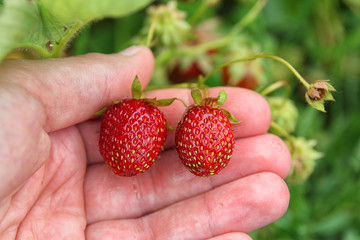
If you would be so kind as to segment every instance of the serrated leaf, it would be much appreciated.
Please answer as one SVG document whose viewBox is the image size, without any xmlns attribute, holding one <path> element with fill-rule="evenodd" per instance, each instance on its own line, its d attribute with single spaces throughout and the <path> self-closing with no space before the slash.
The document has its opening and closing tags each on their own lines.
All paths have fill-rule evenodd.
<svg viewBox="0 0 360 240">
<path fill-rule="evenodd" d="M 41 57 L 59 57 L 68 43 L 84 25 L 93 20 L 108 17 L 121 17 L 132 13 L 149 4 L 153 0 L 142 0 L 120 1 L 104 0 L 100 1 L 96 0 L 37 0 L 33 1 L 25 0 L 4 0 L 0 14 L 0 61 L 15 48 L 22 48 L 31 50 L 36 53 Z"/>
<path fill-rule="evenodd" d="M 128 15 L 146 6 L 154 0 L 101 0 L 39 0 L 48 10 L 61 19 L 66 19 L 81 20 L 85 21 L 91 19 L 99 19 L 107 17 L 120 17 Z"/>
</svg>

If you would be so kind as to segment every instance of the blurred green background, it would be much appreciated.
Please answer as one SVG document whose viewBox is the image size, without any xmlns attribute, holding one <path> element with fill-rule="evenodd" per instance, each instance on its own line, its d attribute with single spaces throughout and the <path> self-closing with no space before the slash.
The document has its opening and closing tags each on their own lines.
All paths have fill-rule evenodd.
<svg viewBox="0 0 360 240">
<path fill-rule="evenodd" d="M 360 0 L 320 0 L 270 0 L 257 18 L 239 34 L 249 34 L 260 45 L 262 50 L 266 50 L 287 60 L 308 80 L 329 79 L 337 91 L 333 94 L 337 102 L 326 103 L 327 114 L 318 112 L 307 105 L 304 100 L 304 92 L 287 69 L 277 64 L 270 64 L 266 70 L 268 78 L 279 80 L 288 79 L 292 86 L 292 97 L 299 109 L 299 116 L 295 134 L 310 139 L 316 139 L 318 143 L 316 149 L 325 155 L 317 161 L 315 170 L 308 180 L 301 184 L 289 186 L 291 193 L 291 199 L 289 209 L 282 219 L 251 234 L 254 239 L 334 239 L 351 240 L 360 239 L 360 111 L 360 31 Z M 119 19 L 106 19 L 95 23 L 88 27 L 76 38 L 69 51 L 72 56 L 89 52 L 97 52 L 110 53 L 119 51 L 131 44 L 132 37 L 140 32 L 145 16 L 145 10 L 127 17 Z M 234 25 L 250 8 L 257 1 L 245 0 L 223 0 L 218 7 L 203 15 L 216 13 L 228 27 Z M 178 6 L 186 8 L 186 3 L 180 1 Z"/>
</svg>

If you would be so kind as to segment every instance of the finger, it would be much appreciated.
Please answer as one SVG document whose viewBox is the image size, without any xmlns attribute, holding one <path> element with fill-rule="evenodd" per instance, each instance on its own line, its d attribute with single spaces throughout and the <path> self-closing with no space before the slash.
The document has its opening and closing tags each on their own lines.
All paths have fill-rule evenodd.
<svg viewBox="0 0 360 240">
<path fill-rule="evenodd" d="M 251 240 L 251 238 L 248 234 L 244 233 L 237 232 L 235 233 L 228 233 L 217 236 L 209 239 L 210 240 Z"/>
<path fill-rule="evenodd" d="M 228 98 L 223 107 L 228 110 L 239 120 L 244 122 L 232 126 L 235 138 L 241 138 L 263 134 L 268 130 L 271 122 L 271 114 L 269 106 L 265 99 L 255 92 L 246 89 L 225 87 L 223 88 L 216 88 L 210 89 L 210 94 L 216 96 L 220 90 L 224 89 L 228 94 Z M 80 125 L 79 126 L 84 139 L 88 157 L 89 163 L 101 162 L 103 161 L 98 150 L 98 142 L 100 126 L 100 121 L 91 121 Z M 161 110 L 164 114 L 170 125 L 175 129 L 185 110 L 185 106 L 180 101 L 176 101 L 167 107 L 161 107 Z M 190 94 L 190 90 L 182 89 L 168 89 L 166 90 L 159 90 L 155 92 L 148 93 L 148 97 L 167 98 L 176 97 L 184 100 L 188 106 L 193 103 L 192 102 Z M 167 140 L 165 144 L 165 148 L 169 148 L 174 146 L 174 131 L 168 131 Z"/>
<path fill-rule="evenodd" d="M 112 100 L 117 100 L 126 97 L 131 97 L 131 83 L 137 74 L 144 88 L 150 79 L 153 70 L 154 62 L 153 56 L 150 50 L 144 47 L 133 47 L 123 52 L 109 55 L 99 54 L 89 54 L 81 56 L 58 59 L 51 59 L 34 61 L 26 60 L 21 60 L 5 61 L 0 68 L 0 74 L 5 77 L 14 81 L 40 100 L 44 107 L 45 113 L 47 120 L 45 125 L 48 131 L 54 131 L 74 124 L 85 120 L 89 118 L 102 108 L 110 104 Z"/>
<path fill-rule="evenodd" d="M 209 238 L 230 232 L 243 232 L 248 233 L 273 222 L 280 218 L 285 212 L 288 206 L 289 200 L 289 193 L 286 185 L 282 179 L 276 175 L 271 173 L 259 173 L 235 181 L 222 186 L 204 194 L 179 202 L 161 210 L 138 219 L 128 220 L 113 220 L 95 223 L 89 226 L 86 231 L 87 239 L 101 239 L 96 236 L 108 237 L 109 235 L 123 237 L 130 235 L 137 239 L 173 239 L 179 235 L 183 239 L 204 239 Z"/>
<path fill-rule="evenodd" d="M 268 103 L 262 96 L 255 92 L 244 88 L 224 87 L 209 88 L 209 95 L 216 98 L 221 90 L 225 90 L 227 94 L 227 99 L 221 107 L 232 113 L 237 120 L 242 121 L 242 123 L 233 125 L 232 127 L 236 138 L 240 138 L 258 135 L 268 131 L 271 121 L 271 112 Z M 181 99 L 188 105 L 194 104 L 189 90 L 185 89 L 168 89 L 166 90 L 159 90 L 150 92 L 147 94 L 149 97 L 168 98 L 176 97 Z M 180 101 L 175 101 L 172 105 L 161 108 L 170 125 L 175 129 L 183 114 L 186 108 Z M 167 142 L 168 146 L 173 146 L 173 140 L 172 135 L 169 135 L 168 139 L 172 142 Z M 169 133 L 173 134 L 173 132 Z"/>
<path fill-rule="evenodd" d="M 107 219 L 124 218 L 132 218 L 141 216 L 165 207 L 179 201 L 192 197 L 210 190 L 221 185 L 252 174 L 262 172 L 272 172 L 282 177 L 286 177 L 289 171 L 291 163 L 291 156 L 284 142 L 279 137 L 269 134 L 243 139 L 236 140 L 236 147 L 232 158 L 228 166 L 217 175 L 206 178 L 201 178 L 193 175 L 186 169 L 179 160 L 175 150 L 169 150 L 162 153 L 152 168 L 143 174 L 130 178 L 125 178 L 114 175 L 105 163 L 96 164 L 89 167 L 85 180 L 85 192 L 87 215 L 88 222 L 93 222 Z M 123 208 L 125 205 L 130 207 Z"/>
</svg>

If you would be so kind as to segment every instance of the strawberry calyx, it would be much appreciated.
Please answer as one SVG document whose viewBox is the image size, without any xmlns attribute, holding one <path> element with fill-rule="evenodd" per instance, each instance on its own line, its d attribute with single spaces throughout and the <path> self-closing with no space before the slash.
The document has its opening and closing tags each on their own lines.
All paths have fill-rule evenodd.
<svg viewBox="0 0 360 240">
<path fill-rule="evenodd" d="M 242 122 L 242 121 L 237 120 L 228 110 L 221 108 L 220 108 L 225 102 L 227 98 L 227 94 L 224 90 L 220 91 L 217 97 L 206 97 L 204 98 L 200 90 L 198 89 L 194 89 L 191 91 L 191 95 L 195 103 L 195 105 L 200 105 L 209 106 L 220 109 L 222 111 L 232 124 L 238 124 Z"/>
<path fill-rule="evenodd" d="M 142 90 L 141 84 L 137 75 L 136 75 L 134 79 L 131 87 L 132 93 L 132 98 L 135 99 L 144 101 L 147 105 L 150 105 L 158 107 L 162 107 L 171 105 L 175 100 L 181 100 L 177 98 L 163 99 L 151 98 L 153 99 L 147 98 L 145 98 L 145 94 Z M 108 108 L 109 107 L 105 107 L 99 111 L 95 113 L 95 116 L 102 116 L 104 113 Z M 114 101 L 113 99 L 112 104 L 114 105 L 120 102 L 121 101 Z"/>
</svg>

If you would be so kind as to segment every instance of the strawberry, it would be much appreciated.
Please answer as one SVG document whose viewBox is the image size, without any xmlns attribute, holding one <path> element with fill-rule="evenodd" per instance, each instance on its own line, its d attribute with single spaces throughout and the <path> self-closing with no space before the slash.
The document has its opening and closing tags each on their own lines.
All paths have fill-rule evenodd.
<svg viewBox="0 0 360 240">
<path fill-rule="evenodd" d="M 197 79 L 200 75 L 204 75 L 210 68 L 213 63 L 214 56 L 218 51 L 214 49 L 210 49 L 203 53 L 201 53 L 195 56 L 182 57 L 181 59 L 177 59 L 170 63 L 168 67 L 167 74 L 168 78 L 171 83 L 180 83 L 189 82 Z"/>
<path fill-rule="evenodd" d="M 222 79 L 225 85 L 234 86 L 245 88 L 253 90 L 258 86 L 258 81 L 256 76 L 255 75 L 250 69 L 246 71 L 243 75 L 244 76 L 239 77 L 237 81 L 231 82 L 230 79 L 231 79 L 230 66 L 224 66 L 221 73 Z"/>
<path fill-rule="evenodd" d="M 189 107 L 177 127 L 175 137 L 176 149 L 181 161 L 189 171 L 198 176 L 204 177 L 218 174 L 222 169 L 226 167 L 232 155 L 234 147 L 234 137 L 229 118 L 234 122 L 238 122 L 226 110 L 218 108 L 226 99 L 225 92 L 221 92 L 218 98 L 206 98 L 200 101 L 195 99 L 199 97 L 199 90 L 196 94 L 193 90 L 193 96 L 196 104 Z"/>
<path fill-rule="evenodd" d="M 167 135 L 167 124 L 164 115 L 157 107 L 157 105 L 169 105 L 173 100 L 166 101 L 162 100 L 148 99 L 138 99 L 125 99 L 108 108 L 104 113 L 102 117 L 99 142 L 99 151 L 105 161 L 111 168 L 114 173 L 120 176 L 133 176 L 138 174 L 144 172 L 151 167 L 161 151 Z M 133 95 L 139 97 L 139 94 L 134 94 L 135 85 L 140 86 L 136 77 L 133 86 Z"/>
<path fill-rule="evenodd" d="M 195 79 L 200 75 L 203 75 L 203 72 L 200 67 L 197 61 L 193 61 L 191 64 L 191 65 L 184 69 L 183 70 L 180 64 L 181 63 L 177 63 L 174 68 L 170 71 L 168 72 L 168 76 L 169 80 L 173 83 L 177 83 L 188 82 Z"/>
</svg>

